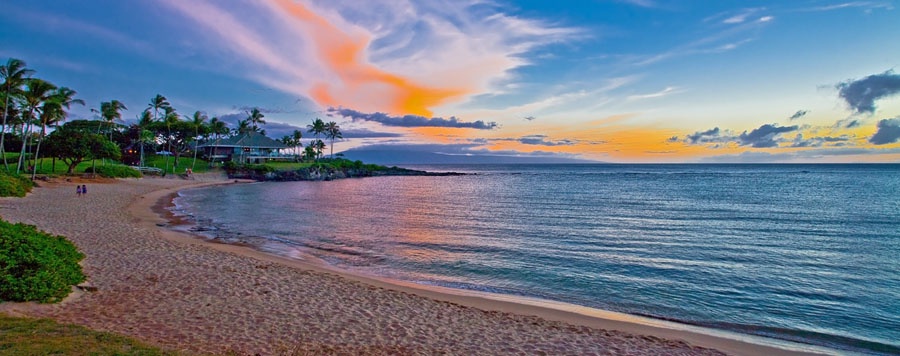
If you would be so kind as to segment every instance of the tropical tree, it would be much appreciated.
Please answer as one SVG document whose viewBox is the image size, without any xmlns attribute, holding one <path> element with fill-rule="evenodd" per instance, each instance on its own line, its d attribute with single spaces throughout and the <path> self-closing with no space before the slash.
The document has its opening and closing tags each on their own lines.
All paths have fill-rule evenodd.
<svg viewBox="0 0 900 356">
<path fill-rule="evenodd" d="M 11 107 L 10 102 L 14 96 L 20 96 L 22 92 L 21 88 L 27 79 L 34 71 L 26 68 L 26 63 L 20 59 L 9 58 L 6 64 L 0 66 L 0 76 L 4 81 L 2 86 L 4 90 L 4 102 L 2 122 L 0 126 L 0 153 L 3 157 L 4 164 L 9 172 L 9 166 L 5 154 L 5 139 L 7 120 L 10 115 Z"/>
<path fill-rule="evenodd" d="M 306 146 L 303 153 L 304 159 L 304 160 L 309 161 L 314 160 L 316 157 L 317 153 L 312 142 L 310 144 Z"/>
<path fill-rule="evenodd" d="M 167 98 L 159 94 L 152 98 L 151 99 L 147 109 L 153 109 L 154 114 L 153 119 L 158 121 L 158 116 L 159 110 L 165 110 L 171 107 L 171 104 L 167 100 Z"/>
<path fill-rule="evenodd" d="M 302 131 L 298 130 L 294 130 L 291 136 L 293 140 L 294 144 L 294 151 L 297 156 L 298 161 L 300 155 L 299 148 L 303 146 L 301 141 L 302 137 Z"/>
<path fill-rule="evenodd" d="M 38 163 L 40 148 L 46 134 L 46 126 L 53 126 L 62 121 L 66 118 L 68 114 L 66 110 L 70 108 L 72 104 L 78 104 L 85 105 L 84 100 L 73 98 L 78 92 L 66 87 L 61 87 L 54 91 L 49 98 L 42 106 L 40 118 L 41 130 L 34 156 L 35 163 Z M 34 180 L 37 169 L 32 169 L 32 180 Z"/>
<path fill-rule="evenodd" d="M 102 135 L 92 132 L 92 130 L 84 130 L 75 125 L 66 124 L 53 131 L 47 138 L 47 149 L 53 157 L 60 159 L 67 164 L 68 168 L 67 172 L 70 174 L 74 173 L 75 167 L 80 163 L 89 159 L 120 159 L 121 153 L 117 145 Z"/>
<path fill-rule="evenodd" d="M 23 112 L 22 141 L 22 146 L 16 170 L 17 175 L 23 168 L 25 155 L 31 128 L 35 119 L 35 115 L 41 108 L 42 104 L 50 98 L 56 88 L 56 86 L 46 81 L 39 79 L 29 78 L 26 82 L 26 89 L 23 95 Z"/>
<path fill-rule="evenodd" d="M 259 124 L 266 124 L 265 120 L 263 120 L 264 116 L 258 108 L 254 107 L 250 112 L 247 112 L 248 116 L 246 120 L 252 128 L 252 131 L 259 131 Z"/>
<path fill-rule="evenodd" d="M 295 147 L 293 146 L 295 143 L 291 135 L 285 135 L 280 139 L 275 140 L 278 141 L 288 147 Z"/>
<path fill-rule="evenodd" d="M 103 120 L 109 124 L 109 128 L 110 140 L 112 140 L 112 128 L 116 121 L 121 121 L 121 110 L 127 110 L 127 107 L 122 103 L 117 100 L 112 100 L 109 102 L 101 102 L 100 114 Z"/>
<path fill-rule="evenodd" d="M 218 117 L 213 117 L 210 121 L 209 127 L 210 133 L 214 135 L 215 144 L 214 145 L 214 151 L 212 152 L 217 152 L 217 148 L 219 141 L 219 137 L 226 134 L 230 131 L 225 123 L 217 118 Z M 212 154 L 209 155 L 212 156 Z"/>
<path fill-rule="evenodd" d="M 317 159 L 320 158 L 325 149 L 326 145 L 322 140 L 316 140 L 314 144 L 317 154 Z"/>
<path fill-rule="evenodd" d="M 206 114 L 199 111 L 196 111 L 193 115 L 191 122 L 194 128 L 194 155 L 191 167 L 192 172 L 193 171 L 197 158 L 198 144 L 196 143 L 201 134 L 207 132 L 208 130 L 205 123 L 208 118 Z"/>
<path fill-rule="evenodd" d="M 333 149 L 334 140 L 337 138 L 343 138 L 342 133 L 339 126 L 336 122 L 332 121 L 325 124 L 325 133 L 327 138 L 330 138 L 331 142 L 331 158 L 334 158 Z"/>
<path fill-rule="evenodd" d="M 238 135 L 242 134 L 247 133 L 253 130 L 252 126 L 248 120 L 239 120 L 238 123 L 237 127 L 233 130 L 234 135 Z"/>
<path fill-rule="evenodd" d="M 144 110 L 138 118 L 138 123 L 136 124 L 138 132 L 138 137 L 137 139 L 140 146 L 140 159 L 139 164 L 142 168 L 144 165 L 144 146 L 147 144 L 155 141 L 155 136 L 150 129 L 153 123 L 153 118 L 151 117 L 149 108 Z"/>
<path fill-rule="evenodd" d="M 169 154 L 166 154 L 165 171 L 168 172 L 169 162 L 169 157 L 176 154 L 172 148 L 174 139 L 172 132 L 171 126 L 176 123 L 181 122 L 180 117 L 173 107 L 168 106 L 164 108 L 165 114 L 162 120 L 165 125 L 165 133 L 166 151 Z M 162 127 L 159 127 L 158 133 L 162 131 Z M 175 161 L 175 166 L 177 166 L 177 155 Z"/>
<path fill-rule="evenodd" d="M 321 119 L 317 118 L 313 120 L 311 124 L 307 125 L 308 131 L 309 133 L 313 133 L 314 134 L 316 139 L 318 139 L 319 135 L 320 134 L 325 132 L 325 123 Z"/>
<path fill-rule="evenodd" d="M 171 106 L 166 97 L 159 94 L 155 95 L 157 96 L 152 97 L 148 105 L 148 109 L 153 109 L 154 114 L 153 117 L 154 121 L 159 121 L 159 110 L 164 110 L 166 115 L 169 116 L 170 112 L 174 112 L 174 110 Z M 169 160 L 167 154 L 166 159 L 166 171 L 168 171 L 168 164 Z M 168 151 L 171 152 L 171 150 Z"/>
</svg>

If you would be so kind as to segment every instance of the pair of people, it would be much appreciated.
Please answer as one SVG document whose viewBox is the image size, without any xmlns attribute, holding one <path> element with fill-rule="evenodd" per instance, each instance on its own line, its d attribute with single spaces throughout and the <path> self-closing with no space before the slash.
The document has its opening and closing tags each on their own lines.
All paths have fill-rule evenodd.
<svg viewBox="0 0 900 356">
<path fill-rule="evenodd" d="M 86 185 L 78 185 L 76 189 L 76 192 L 78 196 L 85 195 L 87 194 L 87 189 Z"/>
</svg>

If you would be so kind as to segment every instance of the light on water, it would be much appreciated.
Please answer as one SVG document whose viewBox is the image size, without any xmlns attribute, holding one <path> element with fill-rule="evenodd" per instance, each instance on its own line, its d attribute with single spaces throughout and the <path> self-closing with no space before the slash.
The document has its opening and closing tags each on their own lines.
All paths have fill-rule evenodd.
<svg viewBox="0 0 900 356">
<path fill-rule="evenodd" d="M 313 256 L 339 268 L 425 284 L 541 298 L 871 353 L 900 353 L 900 198 L 900 165 L 513 165 L 433 167 L 427 169 L 473 172 L 478 175 L 443 177 L 387 177 L 333 181 L 248 184 L 186 191 L 176 201 L 178 208 L 196 217 L 200 224 L 213 226 L 217 237 L 247 241 L 266 251 L 291 256 Z"/>
</svg>

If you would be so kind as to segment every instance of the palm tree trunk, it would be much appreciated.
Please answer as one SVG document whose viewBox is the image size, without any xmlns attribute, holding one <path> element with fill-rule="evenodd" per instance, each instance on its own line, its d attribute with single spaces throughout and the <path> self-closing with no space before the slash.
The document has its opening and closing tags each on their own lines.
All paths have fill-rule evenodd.
<svg viewBox="0 0 900 356">
<path fill-rule="evenodd" d="M 8 162 L 5 153 L 5 139 L 7 119 L 8 114 L 9 110 L 10 84 L 7 79 L 7 88 L 5 98 L 5 103 L 2 121 L 2 125 L 0 125 L 0 153 L 3 157 L 3 161 L 8 173 L 10 171 Z"/>
<path fill-rule="evenodd" d="M 30 131 L 30 123 L 24 123 L 22 129 L 22 146 L 19 158 L 18 160 L 16 174 L 19 174 L 23 167 L 24 162 L 24 158 L 26 151 L 27 141 L 28 143 L 27 136 L 27 132 Z M 29 113 L 29 119 L 33 114 L 33 108 Z"/>
<path fill-rule="evenodd" d="M 35 150 L 34 158 L 35 162 L 35 167 L 32 172 L 32 178 L 31 176 L 32 181 L 35 180 L 37 168 L 37 160 L 38 162 L 40 148 L 45 134 L 45 125 L 42 124 L 41 134 L 40 134 L 36 149 Z"/>
<path fill-rule="evenodd" d="M 191 166 L 191 171 L 193 171 L 194 170 L 197 157 L 197 153 L 199 146 L 198 140 L 196 140 L 196 136 L 195 135 L 194 149 L 193 148 L 194 154 Z M 197 134 L 199 133 L 195 131 L 195 134 Z"/>
</svg>

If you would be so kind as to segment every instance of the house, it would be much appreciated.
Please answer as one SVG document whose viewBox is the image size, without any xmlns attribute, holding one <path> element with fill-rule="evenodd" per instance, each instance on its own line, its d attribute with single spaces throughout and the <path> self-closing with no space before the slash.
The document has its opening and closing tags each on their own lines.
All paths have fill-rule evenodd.
<svg viewBox="0 0 900 356">
<path fill-rule="evenodd" d="M 215 162 L 231 161 L 243 163 L 253 163 L 258 164 L 270 160 L 293 160 L 296 156 L 282 154 L 281 150 L 289 147 L 258 132 L 250 131 L 233 137 L 214 139 L 198 146 L 199 152 L 203 153 L 210 161 Z"/>
</svg>

